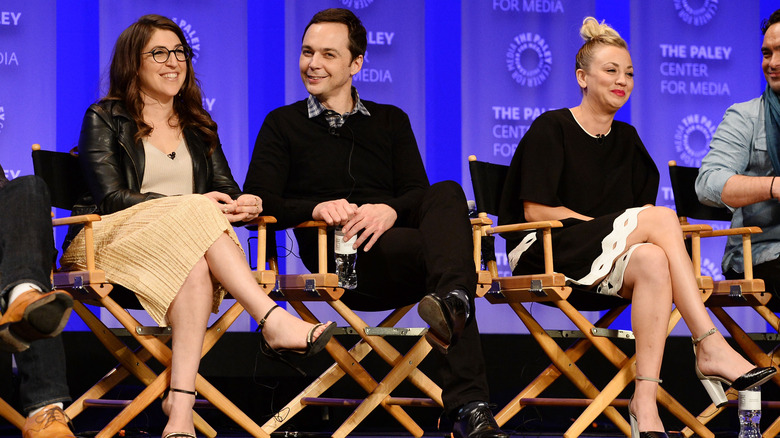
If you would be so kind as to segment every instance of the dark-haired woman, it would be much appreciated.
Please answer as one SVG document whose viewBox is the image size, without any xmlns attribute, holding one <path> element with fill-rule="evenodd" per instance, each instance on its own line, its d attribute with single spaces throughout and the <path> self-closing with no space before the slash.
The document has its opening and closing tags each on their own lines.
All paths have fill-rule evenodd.
<svg viewBox="0 0 780 438">
<path fill-rule="evenodd" d="M 216 124 L 202 107 L 201 92 L 193 73 L 191 51 L 180 28 L 168 18 L 147 14 L 122 32 L 116 43 L 110 69 L 110 87 L 107 96 L 89 108 L 84 118 L 79 144 L 79 156 L 92 196 L 104 220 L 95 224 L 96 266 L 105 271 L 108 279 L 133 290 L 144 307 L 158 324 L 173 327 L 171 389 L 162 408 L 170 416 L 162 436 L 194 436 L 192 409 L 195 399 L 195 379 L 210 311 L 216 311 L 226 289 L 262 327 L 265 351 L 291 350 L 308 356 L 321 350 L 330 338 L 334 324 L 312 326 L 281 309 L 258 287 L 230 223 L 254 220 L 262 210 L 260 197 L 241 193 L 229 169 L 218 138 Z M 76 237 L 63 256 L 63 265 L 84 265 L 83 232 Z"/>
</svg>

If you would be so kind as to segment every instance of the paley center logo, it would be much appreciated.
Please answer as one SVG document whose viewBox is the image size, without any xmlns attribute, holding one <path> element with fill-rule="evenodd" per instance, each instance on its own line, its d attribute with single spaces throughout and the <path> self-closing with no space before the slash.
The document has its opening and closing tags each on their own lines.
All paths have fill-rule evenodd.
<svg viewBox="0 0 780 438">
<path fill-rule="evenodd" d="M 692 2 L 691 0 L 674 0 L 674 5 L 678 15 L 685 23 L 696 26 L 700 26 L 709 22 L 715 15 L 718 9 L 718 0 L 696 0 Z M 690 4 L 695 2 L 695 7 Z"/>
<path fill-rule="evenodd" d="M 543 83 L 549 76 L 552 68 L 552 54 L 548 45 L 540 35 L 529 33 L 522 33 L 514 37 L 507 50 L 506 57 L 507 68 L 513 78 L 518 84 L 530 87 L 536 87 Z"/>
<path fill-rule="evenodd" d="M 174 17 L 172 19 L 182 30 L 185 36 L 186 41 L 192 50 L 192 63 L 195 64 L 199 58 L 200 46 L 200 40 L 195 29 L 193 28 L 192 24 L 184 19 L 179 19 Z"/>
<path fill-rule="evenodd" d="M 5 116 L 4 107 L 2 106 L 0 106 L 0 133 L 1 133 L 4 127 L 5 120 Z"/>
<path fill-rule="evenodd" d="M 675 148 L 679 155 L 679 157 L 685 165 L 695 167 L 700 167 L 702 160 L 709 150 L 709 144 L 715 132 L 717 124 L 705 116 L 700 114 L 691 114 L 682 119 L 676 130 L 674 137 Z"/>
<path fill-rule="evenodd" d="M 358 9 L 366 8 L 372 4 L 374 0 L 341 0 L 341 2 L 344 7 Z"/>
<path fill-rule="evenodd" d="M 715 281 L 723 280 L 724 278 L 719 262 L 715 262 L 709 258 L 702 258 L 702 264 L 701 271 L 702 275 L 711 277 Z"/>
</svg>

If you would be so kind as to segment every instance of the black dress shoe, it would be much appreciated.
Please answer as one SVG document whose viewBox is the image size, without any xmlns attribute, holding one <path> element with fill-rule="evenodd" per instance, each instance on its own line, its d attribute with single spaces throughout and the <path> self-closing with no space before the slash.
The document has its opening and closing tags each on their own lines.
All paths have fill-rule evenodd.
<svg viewBox="0 0 780 438">
<path fill-rule="evenodd" d="M 750 389 L 761 385 L 773 377 L 776 373 L 777 369 L 773 367 L 756 367 L 736 379 L 731 386 L 735 389 L 739 391 Z"/>
<path fill-rule="evenodd" d="M 426 338 L 433 347 L 446 354 L 450 346 L 454 345 L 458 340 L 470 315 L 470 308 L 468 294 L 461 290 L 454 290 L 445 294 L 430 293 L 421 300 L 418 306 L 418 313 L 425 322 L 429 324 L 430 328 L 426 334 Z"/>
<path fill-rule="evenodd" d="M 497 424 L 487 402 L 472 402 L 465 405 L 459 410 L 457 419 L 454 423 L 451 438 L 509 438 L 509 434 L 501 430 Z"/>
</svg>

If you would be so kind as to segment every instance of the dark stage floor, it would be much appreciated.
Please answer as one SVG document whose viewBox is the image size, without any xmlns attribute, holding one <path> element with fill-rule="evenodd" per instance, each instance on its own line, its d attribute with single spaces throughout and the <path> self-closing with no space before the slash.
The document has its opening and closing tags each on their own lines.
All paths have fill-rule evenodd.
<svg viewBox="0 0 780 438">
<path fill-rule="evenodd" d="M 268 360 L 257 352 L 258 335 L 254 333 L 228 333 L 202 361 L 201 373 L 250 417 L 261 425 L 333 362 L 326 353 L 300 363 L 309 376 L 303 377 L 282 364 Z M 497 411 L 505 405 L 549 363 L 528 335 L 483 335 L 483 342 L 492 401 Z M 665 380 L 662 386 L 692 412 L 697 413 L 709 404 L 707 395 L 695 376 L 689 337 L 670 337 L 660 377 Z M 102 349 L 90 332 L 65 332 L 64 338 L 68 359 L 68 383 L 75 398 L 102 377 L 115 363 L 112 357 Z M 503 427 L 515 437 L 560 437 L 584 408 L 526 407 Z M 346 419 L 353 408 L 309 406 L 291 419 L 274 437 L 326 437 Z M 380 408 L 369 416 L 351 437 L 411 437 L 389 414 Z M 125 428 L 124 437 L 159 436 L 166 421 L 158 400 Z M 103 427 L 118 411 L 114 409 L 90 408 L 73 420 L 76 431 L 85 436 Z M 578 363 L 597 387 L 602 387 L 611 379 L 614 368 L 598 355 L 589 353 Z M 219 436 L 244 437 L 249 436 L 218 410 L 204 409 L 198 411 L 217 431 Z M 405 409 L 426 432 L 426 436 L 446 436 L 435 429 L 441 409 L 416 407 Z M 736 408 L 729 408 L 707 426 L 719 437 L 736 437 L 738 429 Z M 617 428 L 604 417 L 599 417 L 582 436 L 621 436 Z M 326 396 L 361 397 L 366 393 L 346 377 Z M 551 387 L 547 396 L 578 397 L 578 392 L 571 383 L 560 381 Z M 387 365 L 369 355 L 363 363 L 369 371 L 381 378 L 387 371 Z M 113 398 L 131 397 L 139 392 L 140 384 L 131 381 L 112 393 Z M 0 379 L 0 395 L 9 402 L 14 401 L 14 379 Z M 762 400 L 780 400 L 780 389 L 772 383 L 763 386 Z M 662 409 L 662 419 L 670 430 L 680 430 L 682 423 Z M 429 357 L 422 363 L 421 370 L 436 380 L 436 361 Z M 420 396 L 419 392 L 409 384 L 403 384 L 393 394 L 399 396 Z M 21 436 L 20 432 L 0 419 L 0 436 Z M 764 410 L 761 426 L 768 427 L 780 412 Z M 408 349 L 410 340 L 396 338 L 391 341 L 401 352 Z M 621 340 L 619 346 L 632 355 L 633 341 Z M 634 386 L 630 385 L 620 398 L 628 398 Z M 627 419 L 626 408 L 619 407 L 617 411 Z M 339 337 L 343 344 L 351 344 L 351 338 Z M 10 372 L 0 372 L 0 376 L 11 376 Z"/>
</svg>

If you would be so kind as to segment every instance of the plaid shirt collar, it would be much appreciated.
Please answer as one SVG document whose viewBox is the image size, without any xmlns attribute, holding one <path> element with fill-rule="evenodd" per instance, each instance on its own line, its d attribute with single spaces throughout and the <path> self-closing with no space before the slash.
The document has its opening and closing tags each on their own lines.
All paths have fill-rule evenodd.
<svg viewBox="0 0 780 438">
<path fill-rule="evenodd" d="M 352 96 L 355 103 L 353 110 L 347 113 L 340 114 L 323 106 L 321 102 L 313 95 L 310 94 L 307 100 L 308 114 L 308 118 L 314 118 L 324 113 L 326 119 L 331 127 L 340 128 L 344 123 L 347 117 L 359 112 L 367 116 L 371 115 L 360 99 L 356 88 L 352 86 Z"/>
</svg>

